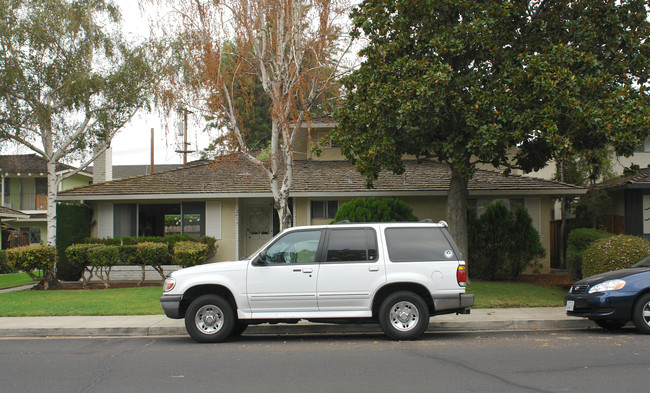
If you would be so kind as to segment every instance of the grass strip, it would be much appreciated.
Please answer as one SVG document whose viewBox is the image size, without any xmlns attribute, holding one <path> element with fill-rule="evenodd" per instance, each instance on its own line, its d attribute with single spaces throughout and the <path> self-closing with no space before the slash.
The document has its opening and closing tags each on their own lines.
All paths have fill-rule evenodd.
<svg viewBox="0 0 650 393">
<path fill-rule="evenodd" d="M 564 297 L 567 291 L 559 287 L 525 283 L 472 281 L 468 286 L 467 293 L 471 293 L 475 294 L 475 304 L 474 308 L 507 308 L 530 307 L 555 307 L 564 305 Z"/>
<path fill-rule="evenodd" d="M 0 294 L 0 317 L 31 316 L 44 316 L 101 315 L 152 315 L 163 314 L 158 300 L 162 293 L 161 287 L 155 287 L 127 288 L 112 289 L 24 291 Z M 563 305 L 563 298 L 566 291 L 557 287 L 525 283 L 471 281 L 466 292 L 475 294 L 475 308 L 554 307 Z"/>
<path fill-rule="evenodd" d="M 38 282 L 33 280 L 27 273 L 13 273 L 7 274 L 0 275 L 0 289 L 4 289 L 28 285 L 36 284 Z"/>
<path fill-rule="evenodd" d="M 162 294 L 162 287 L 149 287 L 110 289 L 76 290 L 53 290 L 23 291 L 0 294 L 0 317 L 37 316 L 114 315 L 154 315 L 163 313 L 158 299 Z"/>
</svg>

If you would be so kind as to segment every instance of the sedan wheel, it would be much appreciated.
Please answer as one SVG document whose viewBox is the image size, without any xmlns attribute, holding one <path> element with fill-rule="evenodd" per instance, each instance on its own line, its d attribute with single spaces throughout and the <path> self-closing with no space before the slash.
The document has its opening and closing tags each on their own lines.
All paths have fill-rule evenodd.
<svg viewBox="0 0 650 393">
<path fill-rule="evenodd" d="M 650 293 L 646 293 L 639 298 L 635 303 L 633 310 L 633 321 L 638 331 L 645 334 L 650 334 Z"/>
</svg>

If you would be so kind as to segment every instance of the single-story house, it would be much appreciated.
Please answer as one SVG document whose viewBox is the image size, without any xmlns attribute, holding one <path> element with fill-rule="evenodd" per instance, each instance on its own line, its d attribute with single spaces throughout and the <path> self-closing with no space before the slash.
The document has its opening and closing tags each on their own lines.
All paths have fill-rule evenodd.
<svg viewBox="0 0 650 393">
<path fill-rule="evenodd" d="M 185 167 L 153 174 L 120 179 L 59 192 L 59 201 L 81 201 L 93 208 L 94 217 L 90 235 L 98 237 L 162 235 L 182 233 L 214 236 L 217 240 L 218 249 L 215 257 L 217 261 L 240 259 L 254 252 L 277 232 L 278 227 L 274 212 L 268 179 L 263 171 L 242 157 L 228 156 L 216 160 L 196 162 Z M 381 173 L 373 188 L 367 189 L 365 180 L 348 161 L 331 159 L 332 153 L 326 154 L 330 159 L 311 157 L 308 149 L 303 158 L 295 161 L 290 205 L 293 211 L 293 225 L 316 225 L 330 222 L 341 204 L 358 197 L 393 197 L 405 201 L 419 219 L 445 220 L 446 199 L 450 181 L 450 171 L 446 165 L 430 162 L 405 161 L 405 174 Z M 554 200 L 557 196 L 584 194 L 584 188 L 558 182 L 517 175 L 506 177 L 497 171 L 478 170 L 469 184 L 470 203 L 476 207 L 479 213 L 491 202 L 499 199 L 511 207 L 522 205 L 527 208 L 546 248 L 550 246 L 549 226 Z M 549 257 L 542 260 L 545 273 L 550 270 Z"/>
<path fill-rule="evenodd" d="M 614 200 L 613 216 L 624 222 L 624 232 L 631 235 L 640 236 L 650 240 L 650 167 L 639 170 L 638 173 L 620 178 L 614 182 L 601 186 Z"/>
</svg>

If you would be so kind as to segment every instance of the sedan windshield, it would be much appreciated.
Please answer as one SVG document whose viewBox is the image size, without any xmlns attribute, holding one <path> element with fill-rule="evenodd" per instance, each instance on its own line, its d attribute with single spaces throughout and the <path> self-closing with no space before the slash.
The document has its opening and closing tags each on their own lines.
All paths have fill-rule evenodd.
<svg viewBox="0 0 650 393">
<path fill-rule="evenodd" d="M 650 256 L 647 256 L 631 266 L 632 267 L 650 267 Z"/>
</svg>

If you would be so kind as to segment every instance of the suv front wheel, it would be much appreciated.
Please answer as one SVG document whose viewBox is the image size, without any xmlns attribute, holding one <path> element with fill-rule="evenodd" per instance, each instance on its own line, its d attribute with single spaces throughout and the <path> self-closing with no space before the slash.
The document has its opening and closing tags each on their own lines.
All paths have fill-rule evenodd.
<svg viewBox="0 0 650 393">
<path fill-rule="evenodd" d="M 210 342 L 214 343 L 222 341 L 229 337 L 235 325 L 235 318 L 233 310 L 229 302 L 220 296 L 216 295 L 203 295 L 192 301 L 186 312 L 185 319 L 185 323 L 186 329 L 191 337 L 199 342 Z"/>
<path fill-rule="evenodd" d="M 425 331 L 428 326 L 430 317 L 428 307 L 422 298 L 418 295 L 412 292 L 406 291 L 401 291 L 389 295 L 382 303 L 379 309 L 379 324 L 386 335 L 392 339 L 399 340 L 411 340 L 419 338 Z"/>
</svg>

